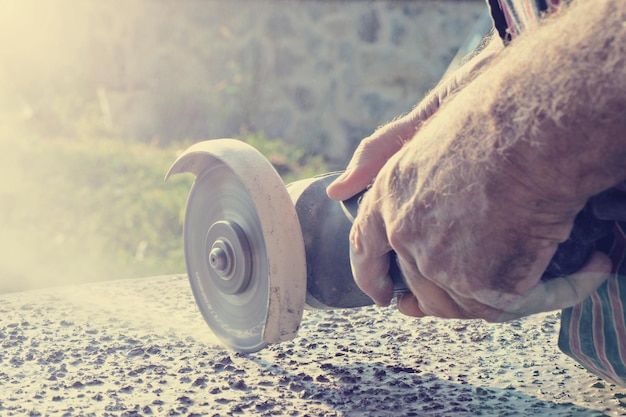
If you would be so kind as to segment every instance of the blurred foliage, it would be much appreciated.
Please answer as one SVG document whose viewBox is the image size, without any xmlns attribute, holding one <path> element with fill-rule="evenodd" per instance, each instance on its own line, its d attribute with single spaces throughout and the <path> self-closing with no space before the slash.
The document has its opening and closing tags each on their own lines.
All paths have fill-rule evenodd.
<svg viewBox="0 0 626 417">
<path fill-rule="evenodd" d="M 0 238 L 0 250 L 8 257 L 0 262 L 0 292 L 42 286 L 91 281 L 180 273 L 185 271 L 182 237 L 182 228 L 186 198 L 193 181 L 193 175 L 177 175 L 164 183 L 165 174 L 176 157 L 192 143 L 184 141 L 164 147 L 133 141 L 108 138 L 72 139 L 39 138 L 4 140 L 0 136 L 0 159 L 11 180 L 0 183 L 0 225 L 4 233 Z M 254 133 L 243 138 L 267 157 L 287 182 L 326 171 L 322 158 L 308 156 L 304 151 L 292 148 L 277 140 L 270 140 L 261 133 Z"/>
<path fill-rule="evenodd" d="M 268 139 L 262 131 L 250 134 L 244 135 L 244 141 L 261 152 L 272 164 L 286 183 L 301 179 L 310 177 L 328 171 L 326 164 L 322 156 L 318 155 L 312 155 L 305 150 L 288 145 L 283 141 L 272 139 Z"/>
<path fill-rule="evenodd" d="M 164 183 L 163 177 L 177 156 L 195 140 L 224 136 L 225 132 L 239 132 L 255 124 L 245 122 L 251 106 L 257 106 L 255 81 L 246 75 L 245 65 L 254 67 L 255 59 L 215 59 L 232 46 L 219 40 L 235 39 L 223 24 L 223 17 L 200 4 L 181 7 L 159 2 L 131 2 L 122 9 L 115 3 L 60 0 L 52 2 L 20 1 L 0 2 L 0 146 L 0 264 L 0 292 L 64 284 L 185 272 L 182 238 L 182 228 L 186 198 L 193 181 L 192 175 L 179 175 Z M 323 160 L 258 132 L 243 132 L 240 137 L 262 152 L 288 182 L 327 171 Z"/>
</svg>

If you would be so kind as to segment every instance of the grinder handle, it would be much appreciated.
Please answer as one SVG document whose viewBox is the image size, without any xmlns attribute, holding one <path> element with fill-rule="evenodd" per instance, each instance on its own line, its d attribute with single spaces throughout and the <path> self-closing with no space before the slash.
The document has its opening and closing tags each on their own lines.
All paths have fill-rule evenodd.
<svg viewBox="0 0 626 417">
<path fill-rule="evenodd" d="M 408 286 L 397 261 L 397 256 L 395 252 L 392 251 L 389 253 L 390 261 L 389 275 L 394 285 L 394 294 L 399 295 L 406 292 L 409 292 Z M 344 212 L 351 222 L 354 222 L 358 211 L 358 207 L 362 196 L 368 190 L 365 190 L 348 199 L 341 202 Z"/>
</svg>

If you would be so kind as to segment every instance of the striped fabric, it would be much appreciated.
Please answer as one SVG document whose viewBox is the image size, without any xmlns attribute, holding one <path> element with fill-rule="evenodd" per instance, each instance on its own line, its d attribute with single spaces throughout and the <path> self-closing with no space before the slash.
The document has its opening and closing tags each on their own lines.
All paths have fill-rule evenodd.
<svg viewBox="0 0 626 417">
<path fill-rule="evenodd" d="M 523 32 L 536 27 L 542 15 L 556 11 L 558 7 L 560 0 L 488 0 L 495 26 L 499 34 L 506 43 Z"/>
<path fill-rule="evenodd" d="M 591 372 L 608 381 L 626 387 L 626 318 L 625 314 L 626 296 L 626 252 L 626 235 L 624 231 L 625 224 L 616 223 L 613 243 L 609 253 L 614 265 L 613 275 L 604 283 L 588 298 L 582 303 L 562 311 L 561 316 L 561 326 L 558 345 L 563 352 L 574 359 Z"/>
</svg>

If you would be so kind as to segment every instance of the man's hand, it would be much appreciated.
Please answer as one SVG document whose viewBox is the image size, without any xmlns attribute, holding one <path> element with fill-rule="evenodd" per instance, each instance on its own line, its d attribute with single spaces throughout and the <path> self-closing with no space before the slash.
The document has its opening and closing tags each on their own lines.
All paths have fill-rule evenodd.
<svg viewBox="0 0 626 417">
<path fill-rule="evenodd" d="M 365 194 L 350 235 L 352 269 L 358 285 L 380 305 L 387 305 L 392 297 L 392 285 L 388 275 L 390 250 L 395 252 L 411 293 L 399 298 L 399 308 L 407 314 L 502 321 L 539 312 L 567 307 L 582 302 L 607 276 L 612 266 L 606 255 L 597 252 L 577 274 L 545 282 L 540 279 L 559 243 L 568 238 L 576 215 L 590 197 L 626 179 L 626 65 L 626 3 L 607 0 L 579 0 L 542 27 L 516 39 L 477 76 L 453 94 L 424 124 L 420 122 L 415 136 L 402 147 L 398 146 L 380 156 L 369 153 L 379 147 L 365 143 L 352 161 L 349 173 L 328 191 L 332 198 L 342 199 L 363 188 L 376 176 L 373 187 Z M 384 135 L 367 142 L 394 143 Z"/>
<path fill-rule="evenodd" d="M 380 305 L 387 305 L 393 296 L 393 284 L 387 275 L 391 250 L 395 251 L 399 265 L 411 291 L 398 300 L 400 312 L 415 316 L 432 315 L 447 318 L 481 318 L 491 321 L 504 321 L 540 312 L 564 308 L 579 303 L 607 277 L 611 264 L 607 256 L 597 252 L 582 270 L 574 275 L 545 282 L 540 279 L 559 243 L 568 237 L 576 214 L 585 201 L 571 201 L 546 194 L 536 178 L 526 177 L 522 170 L 495 152 L 470 162 L 459 151 L 461 139 L 450 131 L 444 120 L 446 107 L 381 169 L 373 186 L 364 196 L 350 236 L 352 268 L 357 284 Z"/>
</svg>

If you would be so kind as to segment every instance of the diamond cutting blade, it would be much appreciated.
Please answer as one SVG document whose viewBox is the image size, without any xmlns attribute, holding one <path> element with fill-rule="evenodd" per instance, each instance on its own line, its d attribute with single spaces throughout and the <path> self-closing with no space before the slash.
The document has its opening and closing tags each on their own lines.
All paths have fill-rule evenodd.
<svg viewBox="0 0 626 417">
<path fill-rule="evenodd" d="M 196 302 L 209 327 L 226 346 L 240 352 L 256 352 L 268 344 L 293 339 L 300 324 L 306 296 L 306 263 L 302 233 L 295 209 L 281 178 L 269 162 L 257 151 L 245 143 L 232 139 L 220 139 L 197 143 L 190 148 L 173 164 L 166 177 L 181 172 L 191 172 L 197 175 L 187 202 L 184 229 L 184 245 L 187 270 Z"/>
<path fill-rule="evenodd" d="M 188 274 L 197 303 L 205 319 L 216 335 L 227 345 L 238 351 L 257 351 L 266 345 L 262 338 L 267 312 L 269 284 L 268 262 L 261 224 L 254 205 L 243 184 L 227 166 L 216 160 L 195 182 L 188 199 L 184 232 L 184 243 Z"/>
</svg>

